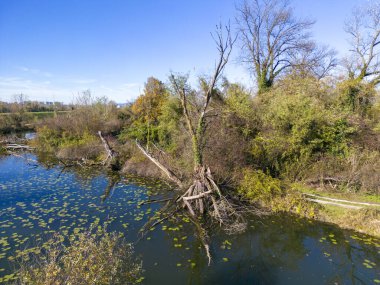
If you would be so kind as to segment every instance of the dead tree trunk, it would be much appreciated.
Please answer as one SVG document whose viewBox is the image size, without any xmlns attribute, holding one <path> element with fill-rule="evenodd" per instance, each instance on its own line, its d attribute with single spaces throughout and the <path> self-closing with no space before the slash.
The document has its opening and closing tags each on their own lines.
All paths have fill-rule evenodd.
<svg viewBox="0 0 380 285">
<path fill-rule="evenodd" d="M 178 207 L 187 209 L 191 217 L 196 217 L 206 215 L 210 216 L 219 223 L 228 226 L 234 224 L 235 228 L 234 231 L 245 228 L 241 226 L 236 227 L 237 223 L 243 225 L 241 216 L 237 214 L 234 208 L 222 194 L 212 176 L 210 168 L 204 164 L 203 155 L 203 148 L 205 141 L 207 114 L 217 83 L 228 61 L 234 43 L 236 39 L 232 39 L 229 26 L 226 26 L 227 36 L 224 40 L 221 25 L 219 25 L 217 30 L 216 37 L 214 37 L 219 53 L 219 59 L 216 64 L 214 73 L 208 83 L 203 84 L 203 103 L 200 108 L 200 112 L 196 114 L 190 108 L 198 103 L 189 104 L 192 92 L 191 88 L 187 85 L 187 77 L 171 75 L 170 79 L 174 92 L 180 99 L 188 131 L 190 135 L 192 145 L 194 169 L 193 181 L 189 188 L 187 188 L 183 195 L 176 199 Z M 140 150 L 167 175 L 170 179 L 174 181 L 179 185 L 183 185 L 182 181 L 177 181 L 176 176 L 173 180 L 173 174 L 156 159 L 144 149 L 141 145 L 137 144 Z M 211 257 L 206 239 L 200 233 L 200 238 L 203 244 L 210 263 Z M 199 232 L 206 232 L 197 219 L 191 219 L 196 223 L 198 228 L 203 229 Z"/>
<path fill-rule="evenodd" d="M 170 78 L 174 91 L 180 99 L 186 124 L 191 137 L 193 151 L 194 165 L 194 179 L 192 184 L 182 196 L 177 201 L 187 208 L 192 216 L 208 212 L 222 224 L 227 217 L 226 213 L 231 211 L 227 201 L 222 195 L 211 174 L 210 168 L 204 164 L 203 157 L 203 147 L 205 139 L 207 113 L 218 81 L 228 61 L 235 40 L 231 38 L 230 26 L 226 26 L 227 36 L 224 40 L 221 26 L 219 24 L 215 39 L 219 53 L 219 58 L 216 65 L 215 70 L 208 83 L 205 83 L 203 87 L 204 100 L 199 115 L 191 116 L 189 108 L 189 96 L 191 92 L 191 88 L 187 85 L 185 77 L 177 77 L 172 74 Z M 198 119 L 194 123 L 194 117 Z"/>
<path fill-rule="evenodd" d="M 210 78 L 209 82 L 204 82 L 203 87 L 203 103 L 198 114 L 192 116 L 189 108 L 195 104 L 189 104 L 189 96 L 193 92 L 188 85 L 186 76 L 177 76 L 171 75 L 170 80 L 174 91 L 181 101 L 184 116 L 191 139 L 193 152 L 194 174 L 194 180 L 190 187 L 185 191 L 183 195 L 176 200 L 183 208 L 187 208 L 191 216 L 196 216 L 205 214 L 209 214 L 221 224 L 225 223 L 230 220 L 236 217 L 234 209 L 223 195 L 214 180 L 212 176 L 210 168 L 204 164 L 203 157 L 203 147 L 205 139 L 207 113 L 218 81 L 227 63 L 232 50 L 233 45 L 236 39 L 232 39 L 230 30 L 230 26 L 226 26 L 227 37 L 223 38 L 223 27 L 219 25 L 214 39 L 216 43 L 219 54 L 219 58 L 216 64 L 214 73 Z M 183 189 L 184 184 L 168 168 L 163 165 L 151 154 L 137 142 L 136 143 L 138 148 L 173 181 Z"/>
</svg>

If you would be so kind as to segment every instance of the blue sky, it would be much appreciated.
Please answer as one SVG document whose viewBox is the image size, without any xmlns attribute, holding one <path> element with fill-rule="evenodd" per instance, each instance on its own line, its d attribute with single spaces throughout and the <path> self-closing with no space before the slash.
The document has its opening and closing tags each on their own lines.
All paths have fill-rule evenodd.
<svg viewBox="0 0 380 285">
<path fill-rule="evenodd" d="M 170 72 L 189 72 L 194 76 L 211 72 L 217 55 L 210 33 L 220 21 L 226 23 L 230 19 L 234 23 L 236 1 L 232 0 L 34 0 L 0 0 L 0 101 L 9 101 L 15 93 L 25 93 L 31 100 L 71 102 L 76 95 L 83 90 L 90 89 L 94 96 L 105 96 L 117 102 L 131 101 L 142 92 L 144 83 L 149 76 L 154 76 L 165 82 Z M 292 0 L 296 16 L 312 18 L 317 21 L 312 31 L 317 41 L 332 46 L 343 56 L 347 50 L 346 35 L 343 30 L 344 21 L 350 13 L 353 7 L 369 0 Z M 240 81 L 249 86 L 253 85 L 247 70 L 236 61 L 239 50 L 237 46 L 225 74 L 231 81 Z"/>
</svg>

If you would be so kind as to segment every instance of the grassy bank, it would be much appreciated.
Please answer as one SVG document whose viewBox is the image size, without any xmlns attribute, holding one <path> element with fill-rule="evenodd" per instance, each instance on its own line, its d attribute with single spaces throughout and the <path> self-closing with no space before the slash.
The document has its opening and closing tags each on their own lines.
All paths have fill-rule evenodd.
<svg viewBox="0 0 380 285">
<path fill-rule="evenodd" d="M 342 193 L 336 192 L 334 193 L 326 191 L 319 191 L 313 188 L 303 187 L 303 194 L 308 195 L 304 197 L 314 200 L 317 200 L 323 203 L 318 216 L 317 219 L 335 224 L 342 228 L 351 229 L 367 234 L 377 236 L 375 237 L 380 237 L 380 196 L 371 194 L 353 193 Z"/>
<path fill-rule="evenodd" d="M 378 209 L 365 208 L 358 210 L 350 209 L 346 209 L 334 206 L 324 205 L 320 214 L 319 220 L 335 224 L 341 228 L 350 229 L 373 236 L 380 237 L 380 210 Z"/>
</svg>

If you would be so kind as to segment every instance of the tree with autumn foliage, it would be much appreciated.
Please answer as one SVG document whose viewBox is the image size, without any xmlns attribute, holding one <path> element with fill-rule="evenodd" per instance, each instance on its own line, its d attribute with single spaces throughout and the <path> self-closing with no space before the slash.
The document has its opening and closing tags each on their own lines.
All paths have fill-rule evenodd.
<svg viewBox="0 0 380 285">
<path fill-rule="evenodd" d="M 149 77 L 145 84 L 144 93 L 138 97 L 132 106 L 131 109 L 134 118 L 133 124 L 129 129 L 129 134 L 140 141 L 146 142 L 148 148 L 150 143 L 150 142 L 154 141 L 156 136 L 156 128 L 159 122 L 159 118 L 162 113 L 162 108 L 164 104 L 168 98 L 168 92 L 166 88 L 164 83 L 157 79 L 153 77 Z"/>
</svg>

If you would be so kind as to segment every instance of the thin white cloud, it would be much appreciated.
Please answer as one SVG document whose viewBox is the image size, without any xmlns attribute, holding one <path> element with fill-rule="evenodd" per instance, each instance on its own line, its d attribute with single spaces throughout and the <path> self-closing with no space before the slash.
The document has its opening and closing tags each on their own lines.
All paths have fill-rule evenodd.
<svg viewBox="0 0 380 285">
<path fill-rule="evenodd" d="M 119 85 L 111 87 L 110 86 L 100 85 L 99 88 L 95 88 L 94 92 L 99 93 L 101 93 L 97 95 L 106 96 L 110 99 L 120 103 L 125 102 L 129 102 L 135 100 L 140 93 L 140 91 L 143 85 L 142 83 L 124 83 Z"/>
<path fill-rule="evenodd" d="M 67 82 L 61 82 L 61 84 L 56 83 L 49 80 L 32 80 L 28 78 L 0 76 L 0 101 L 7 101 L 11 100 L 13 95 L 22 93 L 28 96 L 29 100 L 46 101 L 58 101 L 68 103 L 70 103 L 76 95 L 85 89 L 90 89 L 95 97 L 106 96 L 111 100 L 119 103 L 133 101 L 140 93 L 143 84 L 135 83 L 122 83 L 111 87 L 106 85 L 100 85 L 84 86 L 85 84 L 84 80 L 80 80 L 75 84 L 73 84 L 72 80 Z M 96 82 L 96 80 L 92 80 L 91 82 Z"/>
<path fill-rule="evenodd" d="M 49 77 L 53 77 L 53 75 L 49 72 L 38 70 L 40 69 L 31 68 L 24 66 L 16 66 L 18 67 L 14 67 L 18 70 L 38 76 Z"/>
<path fill-rule="evenodd" d="M 52 86 L 50 81 L 39 81 L 39 82 L 28 79 L 24 79 L 19 77 L 6 77 L 0 76 L 0 100 L 5 101 L 11 100 L 13 95 L 22 93 L 27 95 L 30 100 L 47 101 L 62 101 L 69 102 L 72 91 L 69 89 L 61 88 L 56 86 Z"/>
<path fill-rule="evenodd" d="M 133 88 L 140 87 L 141 84 L 137 83 L 126 83 L 121 85 L 123 86 L 121 87 L 128 88 Z"/>
<path fill-rule="evenodd" d="M 78 84 L 91 84 L 96 82 L 96 79 L 76 79 L 71 81 L 73 82 L 71 83 Z"/>
</svg>

